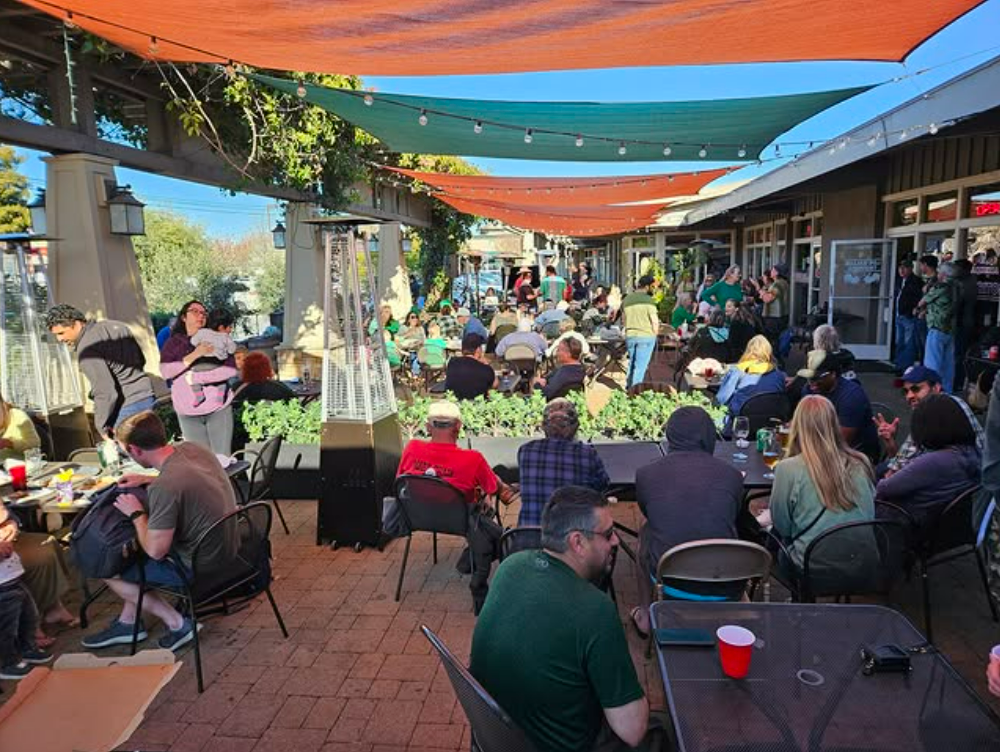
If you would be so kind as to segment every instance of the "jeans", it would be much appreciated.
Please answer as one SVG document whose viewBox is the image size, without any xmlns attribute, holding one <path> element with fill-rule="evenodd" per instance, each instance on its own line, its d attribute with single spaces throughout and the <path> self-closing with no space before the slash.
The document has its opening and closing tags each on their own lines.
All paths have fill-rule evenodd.
<svg viewBox="0 0 1000 752">
<path fill-rule="evenodd" d="M 232 442 L 234 422 L 232 405 L 227 405 L 221 409 L 206 415 L 194 416 L 179 414 L 177 415 L 184 440 L 198 443 L 210 449 L 217 454 L 228 455 L 232 454 Z"/>
<path fill-rule="evenodd" d="M 35 633 L 38 621 L 38 613 L 34 602 L 22 579 L 18 578 L 13 581 L 0 585 L 0 667 L 13 666 L 20 662 L 23 651 L 35 648 Z"/>
<path fill-rule="evenodd" d="M 948 394 L 952 392 L 954 376 L 954 341 L 951 333 L 945 332 L 935 328 L 929 328 L 925 348 L 924 365 L 938 372 L 941 377 L 943 391 Z"/>
<path fill-rule="evenodd" d="M 122 572 L 119 576 L 124 581 L 137 584 L 140 582 L 140 568 L 142 566 L 146 584 L 165 587 L 182 588 L 186 584 L 175 567 L 170 565 L 164 560 L 157 560 L 149 558 L 141 562 L 134 563 Z M 190 583 L 194 574 L 182 563 L 178 563 Z"/>
<path fill-rule="evenodd" d="M 926 359 L 926 341 L 928 334 L 928 327 L 924 318 L 917 318 L 915 321 L 914 341 L 917 361 L 924 363 Z"/>
<path fill-rule="evenodd" d="M 127 418 L 139 413 L 152 410 L 156 400 L 152 397 L 148 397 L 132 403 L 123 405 L 119 411 L 114 424 L 116 428 Z"/>
<path fill-rule="evenodd" d="M 896 350 L 894 362 L 897 371 L 902 372 L 915 362 L 917 355 L 917 319 L 911 316 L 897 315 L 895 321 L 895 342 Z"/>
<path fill-rule="evenodd" d="M 629 364 L 627 380 L 627 388 L 643 381 L 656 346 L 656 337 L 630 337 L 625 340 L 629 359 Z"/>
</svg>

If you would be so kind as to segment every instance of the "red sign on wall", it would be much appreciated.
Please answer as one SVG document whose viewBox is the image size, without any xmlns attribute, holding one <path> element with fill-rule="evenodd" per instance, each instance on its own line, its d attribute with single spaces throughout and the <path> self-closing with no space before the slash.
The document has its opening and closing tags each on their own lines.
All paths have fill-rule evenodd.
<svg viewBox="0 0 1000 752">
<path fill-rule="evenodd" d="M 973 212 L 976 217 L 1000 215 L 1000 201 L 990 201 L 988 202 L 978 202 L 974 203 Z"/>
</svg>

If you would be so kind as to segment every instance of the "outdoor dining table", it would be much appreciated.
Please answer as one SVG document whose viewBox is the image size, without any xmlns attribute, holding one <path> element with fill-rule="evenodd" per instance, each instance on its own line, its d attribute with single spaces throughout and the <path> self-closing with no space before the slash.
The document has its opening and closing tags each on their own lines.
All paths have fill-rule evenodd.
<svg viewBox="0 0 1000 752">
<path fill-rule="evenodd" d="M 705 631 L 714 637 L 719 626 L 731 624 L 747 628 L 757 636 L 747 677 L 736 681 L 723 675 L 716 646 L 701 647 L 657 646 L 659 666 L 679 752 L 733 752 L 737 750 L 771 752 L 974 752 L 1000 749 L 1000 719 L 976 694 L 949 663 L 903 615 L 884 607 L 867 605 L 741 603 L 697 603 L 664 600 L 650 606 L 653 628 L 690 629 Z M 863 674 L 862 646 L 876 646 L 897 645 L 909 654 L 910 672 Z"/>
<path fill-rule="evenodd" d="M 623 441 L 621 442 L 592 443 L 594 448 L 602 461 L 609 477 L 611 487 L 634 487 L 636 480 L 637 469 L 662 458 L 663 454 L 658 443 L 650 441 Z"/>
<path fill-rule="evenodd" d="M 764 477 L 773 475 L 771 470 L 766 465 L 761 454 L 754 443 L 750 443 L 747 448 L 738 448 L 735 441 L 716 441 L 714 456 L 726 462 L 744 474 L 744 486 L 745 490 L 770 489 L 773 484 L 773 477 Z"/>
</svg>

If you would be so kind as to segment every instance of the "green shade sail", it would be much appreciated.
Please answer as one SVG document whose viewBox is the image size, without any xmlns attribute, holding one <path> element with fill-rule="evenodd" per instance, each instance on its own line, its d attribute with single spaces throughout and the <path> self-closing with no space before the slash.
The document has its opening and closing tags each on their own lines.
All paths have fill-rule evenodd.
<svg viewBox="0 0 1000 752">
<path fill-rule="evenodd" d="M 303 91 L 306 99 L 367 131 L 397 152 L 560 161 L 743 161 L 757 159 L 765 146 L 793 126 L 838 103 L 873 87 L 867 86 L 820 92 L 781 96 L 695 101 L 624 103 L 490 101 L 417 96 L 333 89 L 255 74 L 253 78 L 292 95 Z"/>
</svg>

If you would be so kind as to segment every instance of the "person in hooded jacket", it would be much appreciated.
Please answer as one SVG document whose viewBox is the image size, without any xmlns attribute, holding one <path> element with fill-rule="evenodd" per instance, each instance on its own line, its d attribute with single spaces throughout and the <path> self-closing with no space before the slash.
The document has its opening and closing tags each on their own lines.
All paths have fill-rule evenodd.
<svg viewBox="0 0 1000 752">
<path fill-rule="evenodd" d="M 662 554 L 678 544 L 711 538 L 737 539 L 737 521 L 743 494 L 743 476 L 732 465 L 714 457 L 716 427 L 709 414 L 699 407 L 680 407 L 672 413 L 665 427 L 668 456 L 638 469 L 636 477 L 636 499 L 646 519 L 639 532 L 640 605 L 633 609 L 632 618 L 640 634 L 648 634 L 648 605 L 657 565 Z M 692 584 L 683 590 L 667 587 L 670 597 L 692 600 L 725 600 L 738 596 L 731 585 Z"/>
</svg>

